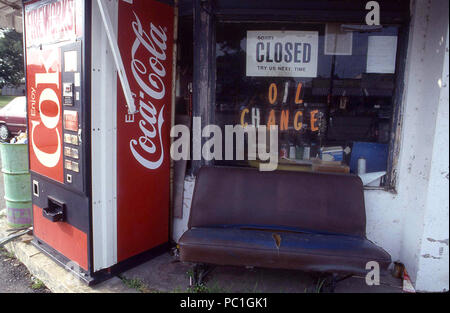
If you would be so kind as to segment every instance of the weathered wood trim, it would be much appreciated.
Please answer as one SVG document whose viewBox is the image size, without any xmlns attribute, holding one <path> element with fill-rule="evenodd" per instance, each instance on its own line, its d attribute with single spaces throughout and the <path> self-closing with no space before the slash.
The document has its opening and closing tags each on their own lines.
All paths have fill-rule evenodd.
<svg viewBox="0 0 450 313">
<path fill-rule="evenodd" d="M 397 180 L 397 168 L 399 156 L 401 148 L 401 144 L 404 106 L 405 106 L 404 100 L 405 80 L 406 63 L 408 51 L 409 31 L 409 22 L 400 27 L 397 54 L 397 60 L 396 79 L 393 100 L 393 114 L 391 122 L 391 136 L 389 144 L 389 149 L 388 164 L 386 182 L 386 187 L 389 191 L 396 192 Z"/>
<path fill-rule="evenodd" d="M 194 0 L 194 55 L 193 66 L 194 64 L 193 77 L 193 117 L 200 117 L 202 121 L 202 130 L 205 125 L 214 124 L 215 94 L 215 26 L 212 3 L 208 0 Z M 210 165 L 211 162 L 206 162 L 202 160 L 192 160 L 192 169 L 194 176 L 202 165 Z M 202 146 L 205 141 L 202 137 Z"/>
</svg>

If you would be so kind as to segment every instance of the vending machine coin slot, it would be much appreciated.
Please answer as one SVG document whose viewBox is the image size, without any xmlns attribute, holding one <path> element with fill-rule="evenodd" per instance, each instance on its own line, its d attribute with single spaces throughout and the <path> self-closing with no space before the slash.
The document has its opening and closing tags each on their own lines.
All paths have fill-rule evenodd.
<svg viewBox="0 0 450 313">
<path fill-rule="evenodd" d="M 39 182 L 35 180 L 33 180 L 33 195 L 37 197 L 39 197 Z"/>
</svg>

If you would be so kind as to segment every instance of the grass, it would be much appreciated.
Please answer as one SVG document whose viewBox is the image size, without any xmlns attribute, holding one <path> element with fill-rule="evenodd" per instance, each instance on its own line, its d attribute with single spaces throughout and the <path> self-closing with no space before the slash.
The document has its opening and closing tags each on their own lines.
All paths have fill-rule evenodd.
<svg viewBox="0 0 450 313">
<path fill-rule="evenodd" d="M 204 283 L 203 283 L 199 285 L 194 285 L 187 288 L 185 292 L 190 293 L 230 293 L 230 291 L 222 287 L 217 282 L 211 286 L 208 286 Z M 193 279 L 194 275 L 193 271 L 191 268 L 186 274 L 189 278 Z M 255 288 L 256 290 L 256 285 Z"/>
<path fill-rule="evenodd" d="M 40 280 L 39 279 L 35 279 L 32 284 L 31 287 L 34 290 L 38 290 L 46 288 L 45 284 Z"/>
<path fill-rule="evenodd" d="M 192 286 L 185 288 L 179 286 L 174 288 L 170 293 L 229 293 L 230 291 L 224 288 L 220 287 L 218 283 L 211 286 L 207 286 L 203 284 L 195 286 Z M 118 276 L 127 287 L 131 289 L 134 289 L 142 293 L 160 293 L 161 291 L 154 289 L 149 288 L 143 281 L 137 278 L 127 278 L 123 276 Z M 186 274 L 192 274 L 192 270 Z"/>
<path fill-rule="evenodd" d="M 17 97 L 15 96 L 0 96 L 0 108 L 4 107 L 7 104 L 15 98 Z"/>
<path fill-rule="evenodd" d="M 319 278 L 316 283 L 315 287 L 311 288 L 306 287 L 304 290 L 304 293 L 324 293 L 324 287 L 326 287 L 327 282 L 327 278 Z"/>
<path fill-rule="evenodd" d="M 142 280 L 138 279 L 130 279 L 120 276 L 119 277 L 126 286 L 131 289 L 134 289 L 142 293 L 148 293 L 152 292 L 146 285 Z"/>
<path fill-rule="evenodd" d="M 231 291 L 225 288 L 220 286 L 219 283 L 216 283 L 211 286 L 207 286 L 203 284 L 195 286 L 188 287 L 186 291 L 188 293 L 230 293 Z"/>
<path fill-rule="evenodd" d="M 2 255 L 7 258 L 12 259 L 16 259 L 16 256 L 12 253 L 7 250 L 3 247 L 0 247 L 0 255 Z"/>
</svg>

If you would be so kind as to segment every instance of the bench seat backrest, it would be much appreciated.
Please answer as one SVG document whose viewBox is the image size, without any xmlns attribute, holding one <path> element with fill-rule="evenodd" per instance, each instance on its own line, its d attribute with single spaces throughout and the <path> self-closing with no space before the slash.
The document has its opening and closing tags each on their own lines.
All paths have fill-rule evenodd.
<svg viewBox="0 0 450 313">
<path fill-rule="evenodd" d="M 363 186 L 359 176 L 350 175 L 279 171 L 269 172 L 261 172 L 255 169 L 227 167 L 204 167 L 198 173 L 192 203 L 189 222 L 189 228 L 223 225 L 250 225 L 275 226 L 365 237 L 366 219 L 365 212 Z"/>
</svg>

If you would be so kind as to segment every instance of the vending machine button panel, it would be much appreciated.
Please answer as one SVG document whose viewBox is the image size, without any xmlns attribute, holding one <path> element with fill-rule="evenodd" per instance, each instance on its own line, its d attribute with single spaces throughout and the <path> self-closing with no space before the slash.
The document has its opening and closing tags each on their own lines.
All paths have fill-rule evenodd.
<svg viewBox="0 0 450 313">
<path fill-rule="evenodd" d="M 73 84 L 71 83 L 64 83 L 63 87 L 64 93 L 62 94 L 66 97 L 74 96 L 73 95 Z"/>
<path fill-rule="evenodd" d="M 73 97 L 63 97 L 63 104 L 66 106 L 73 106 Z"/>
<path fill-rule="evenodd" d="M 79 163 L 77 162 L 73 162 L 72 160 L 71 168 L 72 166 L 72 171 L 78 173 L 79 173 Z"/>
<path fill-rule="evenodd" d="M 63 104 L 66 106 L 73 106 L 74 104 L 74 84 L 72 83 L 64 83 L 63 86 Z"/>
<path fill-rule="evenodd" d="M 82 73 L 81 46 L 80 41 L 72 44 L 67 45 L 62 48 L 63 63 L 62 80 L 62 93 L 64 108 L 62 113 L 63 117 L 64 149 L 64 175 L 65 179 L 64 183 L 72 189 L 82 192 L 85 191 L 84 164 L 83 156 L 84 148 L 82 141 L 81 131 L 84 126 L 83 121 L 84 116 L 83 105 L 83 90 L 81 82 Z"/>
<path fill-rule="evenodd" d="M 78 111 L 64 110 L 64 129 L 70 131 L 78 132 L 79 127 L 78 117 Z"/>
<path fill-rule="evenodd" d="M 64 156 L 74 159 L 78 160 L 79 158 L 79 150 L 77 148 L 65 147 L 64 150 Z"/>
<path fill-rule="evenodd" d="M 75 148 L 71 148 L 71 153 L 70 157 L 74 159 L 77 159 L 78 161 L 79 157 L 79 150 Z"/>
<path fill-rule="evenodd" d="M 66 134 L 68 133 L 64 134 L 64 141 L 66 144 L 79 145 L 79 140 L 78 135 L 70 134 Z"/>
<path fill-rule="evenodd" d="M 70 160 L 65 160 L 65 169 L 68 170 L 72 170 L 72 161 Z"/>
</svg>

